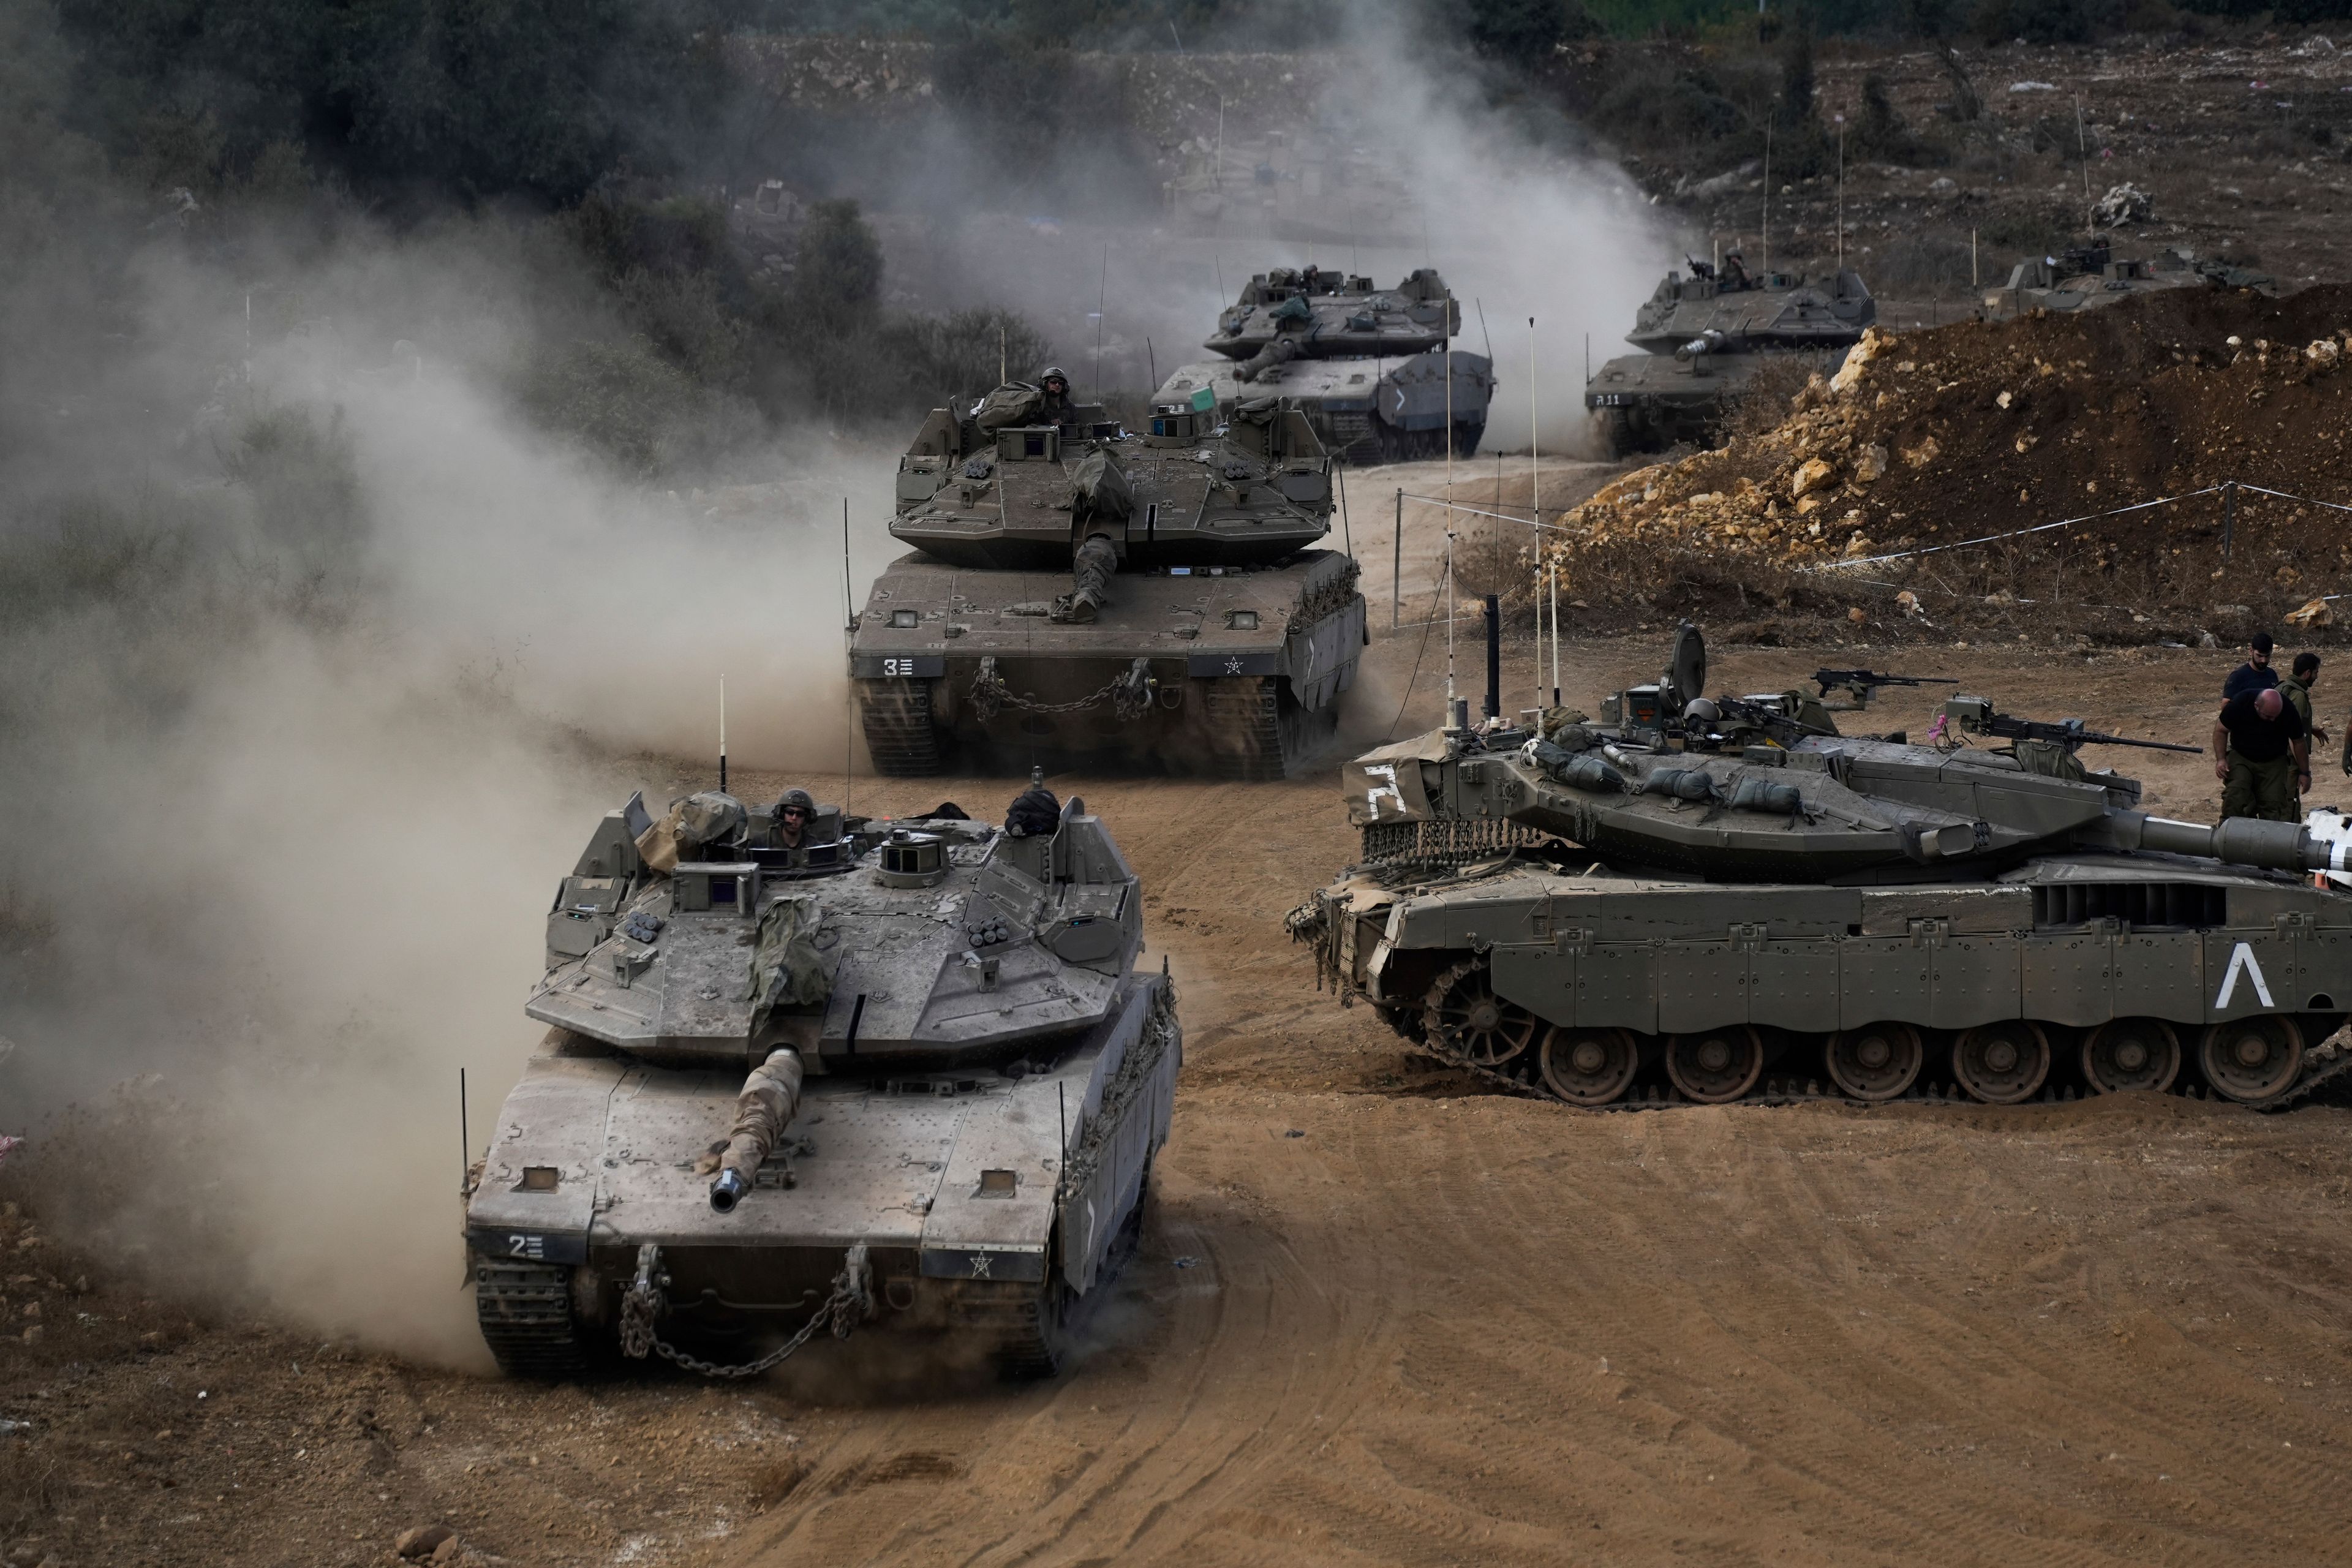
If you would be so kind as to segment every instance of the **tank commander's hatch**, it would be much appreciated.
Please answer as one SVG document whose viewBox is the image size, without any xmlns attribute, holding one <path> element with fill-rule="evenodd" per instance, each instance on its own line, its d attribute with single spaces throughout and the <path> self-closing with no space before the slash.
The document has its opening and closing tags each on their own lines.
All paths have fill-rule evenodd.
<svg viewBox="0 0 2352 1568">
<path fill-rule="evenodd" d="M 1661 693 L 1666 718 L 1679 719 L 1685 707 L 1705 694 L 1706 659 L 1702 633 L 1696 625 L 1686 620 L 1680 623 L 1674 642 L 1669 665 L 1662 684 L 1668 689 Z"/>
</svg>

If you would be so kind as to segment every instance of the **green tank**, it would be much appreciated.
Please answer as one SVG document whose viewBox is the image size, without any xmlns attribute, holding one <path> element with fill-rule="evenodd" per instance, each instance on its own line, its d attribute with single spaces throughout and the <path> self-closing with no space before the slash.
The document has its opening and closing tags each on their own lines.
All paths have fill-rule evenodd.
<svg viewBox="0 0 2352 1568">
<path fill-rule="evenodd" d="M 2106 307 L 2140 296 L 2185 287 L 2249 288 L 2274 293 L 2276 281 L 2269 275 L 2212 260 L 2199 261 L 2187 252 L 2168 248 L 2152 259 L 2116 258 L 2110 244 L 2105 240 L 2014 266 L 2005 285 L 1984 291 L 1977 313 L 1980 320 L 2002 321 L 2040 310 L 2066 313 Z"/>
<path fill-rule="evenodd" d="M 1019 773 L 1045 761 L 1202 773 L 1247 780 L 1288 776 L 1328 746 L 1368 634 L 1358 566 L 1349 556 L 1317 548 L 1331 527 L 1331 463 L 1307 417 L 1282 399 L 1255 398 L 1226 413 L 1206 394 L 1152 408 L 1147 432 L 1130 434 L 1087 405 L 1066 426 L 1031 424 L 1017 393 L 1003 389 L 967 415 L 935 409 L 900 463 L 894 535 L 916 548 L 880 574 L 853 631 L 850 663 L 869 752 L 882 773 L 919 776 L 961 765 Z"/>
<path fill-rule="evenodd" d="M 802 1349 L 817 1334 L 890 1331 L 915 1354 L 925 1340 L 1024 1377 L 1055 1371 L 1073 1329 L 1136 1244 L 1154 1153 L 1166 1140 L 1181 1044 L 1171 983 L 1134 966 L 1141 943 L 1140 888 L 1103 821 L 1032 784 L 996 828 L 950 806 L 900 821 L 859 820 L 793 790 L 769 806 L 713 791 L 685 798 L 656 821 L 636 797 L 601 819 L 547 915 L 545 969 L 524 1010 L 551 1031 L 500 1109 L 488 1145 L 467 1173 L 466 1233 L 481 1332 L 509 1374 L 568 1378 L 614 1360 L 656 1355 L 708 1376 L 749 1377 Z"/>
<path fill-rule="evenodd" d="M 2154 745 L 2061 721 L 2017 720 L 1979 697 L 1954 696 L 1925 742 L 1839 734 L 1832 713 L 1802 690 L 1704 700 L 1704 641 L 1687 626 L 1658 681 L 1612 695 L 1596 718 L 1557 709 L 1514 728 L 1447 729 L 1365 754 L 1343 770 L 1349 813 L 1362 831 L 1364 860 L 1290 917 L 1344 1002 L 1363 1001 L 1430 1053 L 1517 1089 L 1585 1107 L 1767 1099 L 1951 1097 L 2003 1104 L 2128 1089 L 2191 1089 L 2260 1107 L 2288 1104 L 2347 1064 L 2327 1040 L 2352 1007 L 2352 898 L 2313 873 L 2344 870 L 2352 824 L 2315 815 L 2311 823 L 2172 821 L 2138 810 L 2139 784 L 2079 759 L 2085 745 Z"/>
<path fill-rule="evenodd" d="M 1375 289 L 1371 279 L 1309 266 L 1259 273 L 1246 284 L 1203 345 L 1222 358 L 1180 365 L 1160 384 L 1155 404 L 1179 404 L 1205 390 L 1227 412 L 1254 396 L 1278 395 L 1304 413 L 1330 452 L 1358 465 L 1444 456 L 1450 427 L 1457 457 L 1474 453 L 1480 443 L 1496 384 L 1490 359 L 1448 347 L 1462 327 L 1459 304 L 1434 268 L 1416 269 L 1392 289 Z"/>
<path fill-rule="evenodd" d="M 1680 442 L 1711 444 L 1729 405 L 1771 355 L 1841 352 L 1853 344 L 1876 320 L 1874 299 L 1856 271 L 1842 269 L 1824 286 L 1809 286 L 1801 275 L 1719 269 L 1693 258 L 1689 279 L 1671 271 L 1639 312 L 1626 341 L 1643 352 L 1605 363 L 1588 381 L 1584 400 L 1612 458 L 1632 451 L 1662 449 Z"/>
</svg>

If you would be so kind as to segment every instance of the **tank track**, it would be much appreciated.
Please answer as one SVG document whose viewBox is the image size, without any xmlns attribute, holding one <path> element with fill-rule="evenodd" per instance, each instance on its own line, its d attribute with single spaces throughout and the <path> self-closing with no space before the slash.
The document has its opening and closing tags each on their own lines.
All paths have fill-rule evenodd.
<svg viewBox="0 0 2352 1568">
<path fill-rule="evenodd" d="M 1317 712 L 1308 711 L 1285 697 L 1279 678 L 1224 679 L 1206 681 L 1202 695 L 1213 733 L 1219 738 L 1214 763 L 1221 776 L 1237 782 L 1271 782 L 1287 778 L 1321 751 L 1337 731 L 1337 705 Z"/>
<path fill-rule="evenodd" d="M 1407 1010 L 1382 1008 L 1392 1027 L 1418 1052 L 1509 1093 L 1599 1113 L 1689 1108 L 1698 1104 L 1668 1085 L 1637 1084 L 1623 1098 L 1599 1107 L 1574 1106 L 1551 1090 L 1528 1058 L 1496 1067 L 1480 1065 L 1425 1031 L 1412 1031 L 1404 1025 Z M 1888 1104 L 1985 1105 L 1952 1084 L 1922 1081 L 1892 1100 L 1864 1101 L 1845 1094 L 1819 1079 L 1801 1080 L 1793 1077 L 1766 1077 L 1753 1090 L 1730 1104 L 1740 1106 L 1783 1106 L 1826 1101 L 1865 1107 Z M 2330 1083 L 2352 1084 L 2352 1049 L 2324 1043 L 2306 1051 L 2297 1080 L 2278 1098 L 2252 1109 L 2267 1115 L 2290 1109 Z M 2098 1096 L 2050 1087 L 2028 1105 L 2068 1103 Z M 2227 1097 L 2185 1082 L 2164 1092 L 2174 1097 L 2227 1102 Z"/>
<path fill-rule="evenodd" d="M 938 731 L 933 721 L 929 681 L 898 678 L 867 679 L 858 682 L 861 724 L 868 750 L 877 772 L 885 776 L 917 777 L 936 775 L 942 771 L 943 762 Z"/>
<path fill-rule="evenodd" d="M 588 1370 L 588 1355 L 572 1309 L 570 1268 L 560 1265 L 513 1262 L 478 1257 L 473 1267 L 478 1315 L 481 1333 L 502 1371 L 516 1378 L 559 1379 L 581 1376 Z"/>
</svg>

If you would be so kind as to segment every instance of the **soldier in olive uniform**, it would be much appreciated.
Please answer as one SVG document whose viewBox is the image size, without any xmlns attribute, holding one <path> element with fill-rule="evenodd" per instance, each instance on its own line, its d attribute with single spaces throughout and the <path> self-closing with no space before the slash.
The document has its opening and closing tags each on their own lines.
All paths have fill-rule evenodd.
<svg viewBox="0 0 2352 1568">
<path fill-rule="evenodd" d="M 1039 384 L 1043 401 L 1032 422 L 1037 425 L 1055 426 L 1066 431 L 1076 425 L 1077 417 L 1070 397 L 1067 374 L 1060 367 L 1048 365 L 1041 374 Z"/>
<path fill-rule="evenodd" d="M 2242 691 L 2223 704 L 2215 722 L 2211 740 L 2216 777 L 2223 782 L 2222 816 L 2284 821 L 2297 821 L 2296 798 L 2310 781 L 2306 732 L 2301 716 L 2273 687 Z"/>
<path fill-rule="evenodd" d="M 2317 654 L 2305 650 L 2294 657 L 2289 677 L 2280 683 L 2279 691 L 2303 722 L 2307 739 L 2307 751 L 2324 745 L 2327 738 L 2324 728 L 2316 723 L 2311 691 L 2315 684 L 2322 661 Z M 2296 820 L 2303 816 L 2301 795 L 2307 791 L 2309 780 L 2307 761 L 2305 771 L 2300 781 L 2296 804 Z"/>
</svg>

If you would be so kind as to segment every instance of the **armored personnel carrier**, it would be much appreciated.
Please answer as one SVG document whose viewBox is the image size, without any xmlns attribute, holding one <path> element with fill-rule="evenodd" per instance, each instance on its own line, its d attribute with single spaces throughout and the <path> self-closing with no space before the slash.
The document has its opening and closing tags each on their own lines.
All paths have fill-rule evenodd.
<svg viewBox="0 0 2352 1568">
<path fill-rule="evenodd" d="M 1228 414 L 1254 397 L 1280 396 L 1303 412 L 1330 452 L 1358 465 L 1444 456 L 1450 426 L 1457 458 L 1477 450 L 1496 384 L 1490 359 L 1448 347 L 1461 327 L 1460 307 L 1435 269 L 1417 269 L 1391 289 L 1375 289 L 1370 278 L 1310 267 L 1259 273 L 1246 285 L 1203 345 L 1223 359 L 1181 365 L 1155 394 L 1154 405 L 1182 404 L 1205 389 Z"/>
<path fill-rule="evenodd" d="M 916 548 L 878 577 L 852 635 L 851 668 L 870 754 L 885 774 L 932 774 L 956 755 L 967 765 L 1023 772 L 1040 760 L 1075 757 L 1255 780 L 1288 775 L 1328 744 L 1368 632 L 1355 561 L 1315 547 L 1328 531 L 1333 502 L 1328 459 L 1306 416 L 1278 399 L 1259 397 L 1223 414 L 1207 393 L 1150 411 L 1149 433 L 1131 436 L 1086 405 L 1068 426 L 1034 425 L 1003 389 L 971 416 L 935 409 L 901 461 L 893 534 Z"/>
<path fill-rule="evenodd" d="M 1600 423 L 1611 456 L 1712 439 L 1734 398 L 1770 355 L 1845 350 L 1876 320 L 1875 300 L 1856 271 L 1843 269 L 1824 287 L 1808 286 L 1801 276 L 1777 272 L 1724 272 L 1693 258 L 1689 279 L 1671 271 L 1640 310 L 1626 341 L 1643 352 L 1606 362 L 1587 384 L 1584 404 Z"/>
<path fill-rule="evenodd" d="M 1686 626 L 1666 672 L 1603 703 L 1600 721 L 1556 709 L 1517 729 L 1441 731 L 1360 757 L 1344 770 L 1349 812 L 1363 832 L 1366 860 L 1291 917 L 1344 1000 L 1364 999 L 1429 1052 L 1513 1088 L 1584 1107 L 1838 1097 L 1865 1103 L 1926 1094 L 2002 1104 L 2131 1089 L 2195 1090 L 2263 1108 L 2287 1104 L 2348 1064 L 2327 1041 L 2352 1006 L 2352 899 L 2311 874 L 2345 866 L 2352 823 L 2177 822 L 2141 812 L 2135 780 L 2081 763 L 2083 746 L 2152 743 L 2001 714 L 1984 698 L 1951 697 L 1927 742 L 1842 736 L 1822 702 L 1801 692 L 1703 699 L 1704 643 Z"/>
<path fill-rule="evenodd" d="M 2168 248 L 2153 258 L 2117 258 L 2106 241 L 2016 264 L 2004 286 L 1984 291 L 1977 314 L 1983 321 L 2002 321 L 2042 310 L 2066 313 L 2114 305 L 2128 299 L 2177 288 L 2205 286 L 2256 289 L 2272 293 L 2275 281 L 2270 275 L 2210 260 L 2198 261 L 2187 252 Z"/>
<path fill-rule="evenodd" d="M 1134 970 L 1141 939 L 1139 885 L 1102 821 L 1032 784 L 1000 830 L 944 805 L 931 816 L 887 823 L 849 818 L 793 791 L 770 809 L 718 792 L 692 795 L 655 822 L 636 796 L 598 824 L 548 914 L 546 972 L 525 1009 L 551 1030 L 504 1104 L 486 1153 L 469 1174 L 466 1227 L 481 1331 L 502 1368 L 516 1375 L 569 1376 L 610 1355 L 659 1355 L 692 1372 L 741 1377 L 771 1367 L 825 1327 L 837 1337 L 879 1326 L 950 1337 L 1022 1375 L 1050 1374 L 1060 1363 L 1072 1319 L 1102 1290 L 1136 1239 L 1154 1153 L 1166 1138 L 1181 1042 L 1170 981 Z"/>
</svg>

